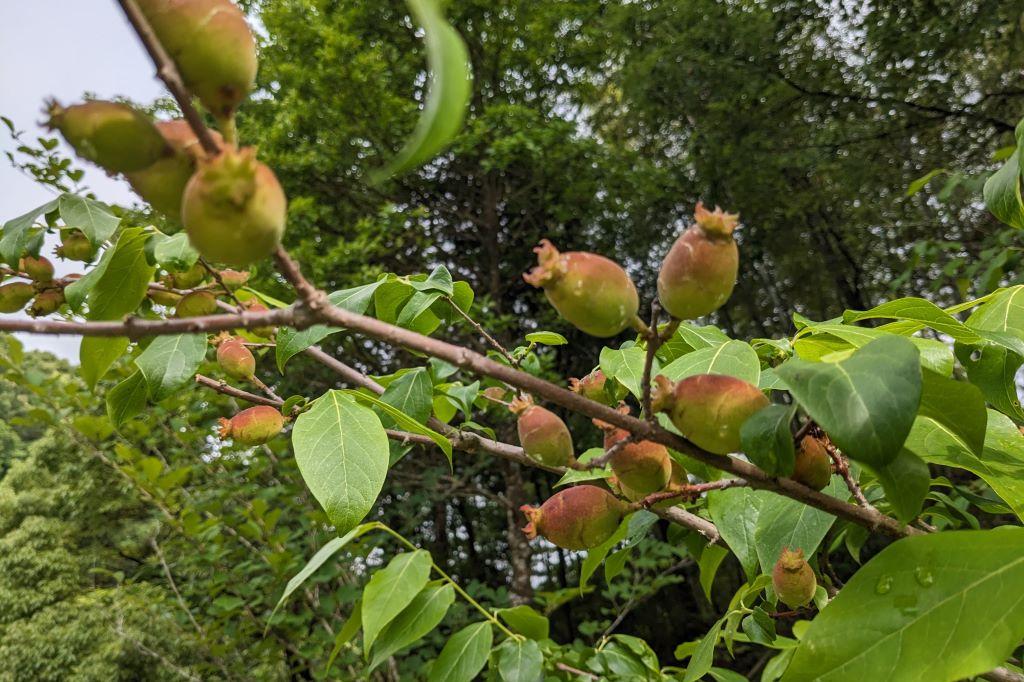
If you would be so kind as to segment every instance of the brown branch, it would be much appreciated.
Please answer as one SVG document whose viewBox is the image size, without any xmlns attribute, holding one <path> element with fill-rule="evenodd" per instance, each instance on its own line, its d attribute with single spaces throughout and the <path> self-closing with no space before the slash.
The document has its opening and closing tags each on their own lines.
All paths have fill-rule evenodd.
<svg viewBox="0 0 1024 682">
<path fill-rule="evenodd" d="M 223 394 L 255 404 L 281 408 L 283 404 L 283 400 L 265 397 L 236 388 L 226 383 L 225 381 L 213 379 L 197 373 L 195 377 L 195 382 Z"/>
<path fill-rule="evenodd" d="M 826 437 L 823 439 L 825 448 L 833 462 L 837 473 L 840 474 L 854 498 L 861 507 L 874 510 L 875 508 L 867 499 L 863 493 L 858 483 L 851 473 L 848 462 L 831 441 Z"/>
<path fill-rule="evenodd" d="M 518 368 L 520 365 L 520 361 L 515 359 L 508 350 L 467 313 L 460 308 L 450 296 L 444 296 L 444 300 L 464 319 L 496 350 L 513 366 Z"/>
<path fill-rule="evenodd" d="M 693 499 L 704 493 L 716 490 L 748 486 L 747 482 L 741 479 L 722 479 L 706 483 L 682 485 L 673 490 L 652 493 L 630 505 L 632 509 L 647 509 L 660 502 L 682 497 Z"/>
<path fill-rule="evenodd" d="M 176 101 L 184 116 L 207 154 L 213 156 L 220 152 L 220 147 L 203 121 L 201 116 L 192 103 L 191 97 L 173 61 L 156 36 L 149 23 L 134 0 L 118 0 L 127 18 L 146 49 L 156 67 L 156 75 L 165 85 Z"/>
<path fill-rule="evenodd" d="M 286 325 L 301 329 L 309 326 L 315 322 L 299 312 L 297 308 L 290 307 L 262 312 L 243 311 L 227 314 L 153 320 L 129 316 L 122 321 L 98 322 L 79 322 L 43 319 L 0 319 L 0 331 L 52 335 L 66 335 L 112 337 L 126 337 L 133 340 L 148 337 L 192 333 L 210 333 L 242 328 L 248 329 L 266 326 Z"/>
</svg>

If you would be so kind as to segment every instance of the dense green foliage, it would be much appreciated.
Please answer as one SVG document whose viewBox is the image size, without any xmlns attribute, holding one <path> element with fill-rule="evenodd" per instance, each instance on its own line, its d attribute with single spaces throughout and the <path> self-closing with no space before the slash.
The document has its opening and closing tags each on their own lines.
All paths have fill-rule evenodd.
<svg viewBox="0 0 1024 682">
<path fill-rule="evenodd" d="M 1007 159 L 1019 156 L 1012 131 L 1023 110 L 1024 31 L 1019 3 L 967 0 L 867 4 L 854 10 L 825 1 L 730 2 L 665 0 L 633 3 L 451 0 L 445 12 L 466 41 L 474 76 L 468 119 L 446 152 L 415 172 L 371 183 L 413 130 L 426 89 L 423 44 L 400 1 L 261 0 L 244 4 L 263 28 L 257 96 L 240 111 L 239 134 L 277 174 L 290 200 L 286 245 L 311 281 L 329 291 L 368 286 L 349 309 L 487 352 L 462 308 L 509 349 L 534 330 L 556 329 L 569 344 L 542 342 L 522 351 L 524 370 L 561 384 L 600 365 L 622 395 L 639 404 L 643 355 L 630 332 L 602 343 L 569 327 L 523 279 L 539 240 L 607 255 L 625 266 L 648 304 L 661 260 L 700 199 L 740 213 L 740 276 L 731 300 L 699 326 L 687 324 L 657 353 L 658 370 L 673 381 L 713 370 L 789 396 L 846 451 L 871 503 L 893 517 L 948 531 L 1017 526 L 1024 511 L 1020 395 L 1012 379 L 1024 352 L 1020 232 L 985 211 L 981 185 Z M 962 598 L 962 575 L 1019 570 L 1020 528 L 986 531 L 945 552 L 946 532 L 908 545 L 772 493 L 741 488 L 715 491 L 686 507 L 716 523 L 729 550 L 638 510 L 609 542 L 585 554 L 525 540 L 520 505 L 546 500 L 557 488 L 550 473 L 486 455 L 391 443 L 389 460 L 373 460 L 375 439 L 352 437 L 353 426 L 423 429 L 429 416 L 515 443 L 515 419 L 477 391 L 499 383 L 352 333 L 313 340 L 386 386 L 414 425 L 340 387 L 337 376 L 305 355 L 283 356 L 283 330 L 275 348 L 259 348 L 260 375 L 280 395 L 315 400 L 286 437 L 252 450 L 214 439 L 215 421 L 245 405 L 188 383 L 195 372 L 220 378 L 203 337 L 163 349 L 159 339 L 97 361 L 113 347 L 95 341 L 83 376 L 4 337 L 0 366 L 0 679 L 421 679 L 430 660 L 434 676 L 492 658 L 491 678 L 513 679 L 543 655 L 548 679 L 578 679 L 558 663 L 608 679 L 778 678 L 792 659 L 791 679 L 812 679 L 856 656 L 842 632 L 857 597 L 892 617 L 923 652 L 933 644 L 915 628 L 916 604 L 888 602 L 934 584 L 914 563 L 946 567 L 930 593 L 937 602 Z M 790 614 L 761 594 L 781 548 L 804 548 L 821 578 L 815 608 L 840 595 L 807 629 L 812 610 Z M 749 459 L 774 475 L 791 473 L 793 405 L 768 415 L 742 439 Z M 1001 664 L 1024 630 L 1018 610 L 1007 609 L 1005 635 L 969 657 L 953 644 L 930 679 L 976 674 Z M 114 210 L 93 229 L 124 257 L 143 254 L 147 224 L 170 225 L 144 208 Z M 377 605 L 439 614 L 418 640 L 384 627 L 370 656 L 366 610 L 376 588 Z M 415 294 L 409 282 L 385 273 L 433 275 L 421 286 L 464 302 L 446 307 L 435 296 L 427 313 L 404 321 L 399 311 Z M 41 182 L 67 191 L 77 179 L 44 146 L 23 160 Z M 431 570 L 430 560 L 475 600 L 506 613 L 501 620 L 527 639 L 505 639 Z M 182 243 L 168 240 L 140 280 L 137 301 L 92 320 L 164 313 L 143 301 L 146 282 Z M 294 296 L 268 260 L 256 267 L 251 289 L 287 301 Z M 969 626 L 981 633 L 1007 596 L 988 579 Z M 333 463 L 323 435 L 363 467 L 344 480 L 309 474 Z M 578 456 L 602 443 L 586 417 L 557 410 L 571 426 Z M 367 517 L 430 553 L 427 558 L 376 527 L 363 527 L 342 547 L 336 536 Z M 887 644 L 856 675 L 881 677 L 899 653 Z M 293 589 L 285 585 L 324 546 L 337 553 Z M 385 583 L 393 561 L 415 564 L 416 581 Z M 722 473 L 679 454 L 694 478 L 713 483 Z M 383 490 L 352 502 L 349 487 L 379 476 Z M 188 355 L 175 376 L 162 375 L 173 353 Z M 848 488 L 835 476 L 825 492 L 846 500 Z M 110 397 L 114 390 L 141 389 L 141 401 Z M 467 646 L 461 660 L 441 651 L 449 641 Z M 71 226 L 72 196 L 54 209 Z M 846 381 L 849 390 L 835 398 L 820 387 Z M 853 413 L 873 416 L 871 440 Z M 823 640 L 834 658 L 816 656 Z"/>
</svg>

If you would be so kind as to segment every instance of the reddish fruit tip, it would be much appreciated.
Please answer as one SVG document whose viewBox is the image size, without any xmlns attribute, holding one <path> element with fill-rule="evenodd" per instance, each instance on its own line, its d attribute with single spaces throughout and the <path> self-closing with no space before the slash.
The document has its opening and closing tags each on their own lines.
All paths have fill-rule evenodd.
<svg viewBox="0 0 1024 682">
<path fill-rule="evenodd" d="M 532 397 L 526 394 L 520 394 L 513 399 L 509 404 L 509 409 L 513 414 L 520 415 L 534 405 Z"/>
<path fill-rule="evenodd" d="M 217 434 L 223 439 L 231 438 L 232 428 L 231 420 L 222 417 L 218 419 Z"/>
<path fill-rule="evenodd" d="M 547 239 L 543 239 L 533 250 L 538 256 L 538 265 L 522 276 L 527 283 L 535 287 L 545 287 L 563 275 L 566 267 L 561 261 L 561 255 L 557 248 Z"/>
<path fill-rule="evenodd" d="M 537 537 L 538 533 L 537 528 L 537 523 L 540 512 L 540 508 L 529 505 L 523 505 L 519 508 L 527 518 L 527 524 L 522 529 L 527 538 L 531 540 Z"/>
<path fill-rule="evenodd" d="M 670 410 L 674 401 L 674 385 L 668 378 L 662 375 L 657 375 L 654 379 L 654 384 L 652 388 L 651 401 L 651 408 L 653 412 L 661 412 Z"/>
<path fill-rule="evenodd" d="M 695 222 L 706 232 L 721 236 L 730 236 L 738 224 L 739 215 L 725 212 L 717 205 L 714 211 L 708 211 L 704 206 L 702 202 L 698 202 L 694 214 Z"/>
</svg>

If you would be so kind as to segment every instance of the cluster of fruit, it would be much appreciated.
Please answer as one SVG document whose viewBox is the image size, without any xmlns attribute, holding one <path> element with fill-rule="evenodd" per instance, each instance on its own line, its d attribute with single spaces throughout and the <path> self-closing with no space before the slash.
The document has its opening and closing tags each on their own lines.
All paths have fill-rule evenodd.
<svg viewBox="0 0 1024 682">
<path fill-rule="evenodd" d="M 612 474 L 605 487 L 591 484 L 574 486 L 556 493 L 539 507 L 523 506 L 529 522 L 524 530 L 530 538 L 541 535 L 559 547 L 572 550 L 590 549 L 609 539 L 634 504 L 657 492 L 687 491 L 688 475 L 663 445 L 649 441 L 632 442 L 627 431 L 595 420 L 595 424 L 605 432 L 604 444 Z M 588 335 L 611 338 L 633 326 L 638 332 L 650 334 L 638 316 L 640 297 L 626 270 L 608 258 L 587 252 L 561 253 L 546 239 L 535 249 L 539 264 L 523 277 L 529 284 L 541 288 L 560 316 Z M 738 248 L 733 236 L 739 216 L 697 205 L 694 222 L 675 242 L 663 262 L 657 282 L 660 307 L 679 320 L 695 319 L 717 310 L 730 297 L 738 273 Z M 711 453 L 722 455 L 740 451 L 740 430 L 749 417 L 770 404 L 768 398 L 758 387 L 732 376 L 702 373 L 674 382 L 663 376 L 654 376 L 651 411 L 665 413 L 679 432 L 692 443 Z M 572 436 L 560 417 L 522 396 L 513 402 L 521 445 L 529 456 L 547 465 L 572 467 L 575 463 Z M 779 598 L 792 606 L 805 605 L 813 596 L 816 583 L 812 570 L 799 552 L 786 551 L 781 555 L 773 576 Z M 808 434 L 798 444 L 793 478 L 818 491 L 828 485 L 833 464 L 822 442 Z M 571 388 L 585 398 L 609 404 L 605 375 L 598 369 L 585 378 L 571 380 Z M 675 504 L 669 495 L 654 506 Z"/>
<path fill-rule="evenodd" d="M 267 256 L 279 245 L 286 223 L 286 197 L 274 173 L 256 158 L 256 149 L 236 147 L 234 117 L 236 110 L 254 87 L 257 65 L 255 40 L 242 12 L 231 0 L 139 0 L 138 6 L 178 70 L 187 88 L 194 93 L 225 135 L 209 132 L 218 150 L 215 154 L 206 149 L 186 120 L 157 121 L 126 104 L 107 101 L 91 101 L 66 107 L 52 101 L 48 108 L 50 129 L 57 129 L 78 154 L 112 174 L 123 174 L 137 193 L 157 211 L 183 225 L 194 248 L 209 260 L 237 267 L 246 266 Z"/>
<path fill-rule="evenodd" d="M 0 313 L 13 313 L 21 310 L 32 301 L 27 312 L 33 317 L 44 316 L 54 312 L 64 303 L 63 282 L 54 278 L 54 267 L 51 261 L 44 257 L 27 254 L 21 257 L 17 271 L 7 273 L 30 281 L 10 281 L 0 286 Z M 64 243 L 59 250 L 68 253 L 78 253 L 78 239 L 70 232 L 66 234 Z"/>
</svg>

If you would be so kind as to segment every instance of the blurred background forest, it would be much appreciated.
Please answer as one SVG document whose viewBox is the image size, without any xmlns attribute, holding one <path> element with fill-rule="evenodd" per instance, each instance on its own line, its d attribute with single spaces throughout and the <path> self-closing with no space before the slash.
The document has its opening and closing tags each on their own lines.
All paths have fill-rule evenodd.
<svg viewBox="0 0 1024 682">
<path fill-rule="evenodd" d="M 532 245 L 547 236 L 562 250 L 596 250 L 623 262 L 649 302 L 659 261 L 700 200 L 740 213 L 741 274 L 734 297 L 708 322 L 739 338 L 791 335 L 794 311 L 818 321 L 898 296 L 917 295 L 948 305 L 1021 280 L 1021 246 L 981 205 L 981 190 L 1024 111 L 1024 3 L 1019 0 L 850 1 L 832 0 L 451 1 L 447 12 L 469 45 L 476 80 L 469 120 L 448 154 L 424 169 L 378 188 L 366 176 L 394 151 L 414 125 L 425 83 L 423 50 L 401 1 L 264 0 L 244 3 L 263 32 L 259 96 L 241 112 L 240 133 L 277 172 L 291 200 L 286 245 L 313 279 L 331 291 L 369 282 L 382 272 L 417 273 L 442 263 L 475 288 L 477 319 L 508 346 L 537 328 L 569 335 L 573 352 L 545 351 L 542 371 L 561 382 L 596 365 L 598 342 L 565 326 L 520 276 L 533 262 Z M 209 438 L 228 398 L 198 389 L 182 393 L 116 434 L 102 416 L 102 407 L 68 366 L 43 354 L 28 354 L 10 339 L 0 345 L 2 371 L 24 373 L 34 390 L 0 382 L 0 680 L 320 679 L 335 639 L 359 592 L 364 567 L 384 556 L 370 541 L 353 550 L 359 560 L 330 562 L 262 633 L 285 583 L 330 536 L 320 509 L 305 491 L 283 438 L 256 452 L 212 450 Z M 437 452 L 416 448 L 392 470 L 376 516 L 425 548 L 471 593 L 496 606 L 528 603 L 550 614 L 553 639 L 566 643 L 577 629 L 591 643 L 609 630 L 644 637 L 667 665 L 676 645 L 703 634 L 725 606 L 707 601 L 684 543 L 645 543 L 611 586 L 598 576 L 585 596 L 577 590 L 580 556 L 524 541 L 518 505 L 546 498 L 552 482 L 544 473 L 473 455 L 457 456 L 453 476 Z M 377 376 L 421 360 L 353 336 L 336 335 L 323 348 Z M 282 395 L 323 392 L 337 377 L 299 356 L 281 378 L 263 361 L 263 377 Z M 443 643 L 443 631 L 371 673 L 375 679 L 410 679 Z M 367 678 L 357 648 L 344 648 L 331 676 L 342 679 Z M 478 417 L 514 442 L 514 423 L 497 409 Z M 598 444 L 597 429 L 572 421 L 578 450 Z M 266 265 L 254 283 L 271 294 L 286 291 Z M 471 327 L 455 324 L 446 335 L 483 350 Z M 722 659 L 723 666 L 756 671 L 758 655 L 739 646 L 740 666 Z M 716 580 L 738 585 L 743 571 L 729 559 Z M 462 613 L 458 603 L 447 621 L 455 630 Z"/>
</svg>

